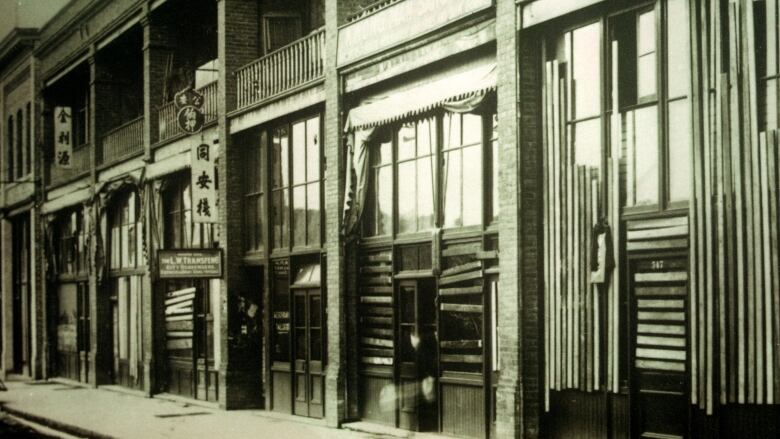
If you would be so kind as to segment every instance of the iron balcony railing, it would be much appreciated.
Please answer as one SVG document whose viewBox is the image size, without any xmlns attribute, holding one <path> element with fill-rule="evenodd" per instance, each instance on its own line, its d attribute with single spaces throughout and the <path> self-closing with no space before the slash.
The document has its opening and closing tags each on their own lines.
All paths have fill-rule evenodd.
<svg viewBox="0 0 780 439">
<path fill-rule="evenodd" d="M 177 108 L 172 100 L 158 109 L 158 141 L 164 141 L 184 133 L 179 127 L 177 121 Z M 202 109 L 205 119 L 205 123 L 207 124 L 217 119 L 217 101 L 218 83 L 215 81 L 197 89 L 204 96 L 204 101 Z"/>
<path fill-rule="evenodd" d="M 322 77 L 324 72 L 325 30 L 321 28 L 306 36 L 262 57 L 243 67 L 236 72 L 237 91 L 237 103 L 239 109 L 251 105 Z"/>
<path fill-rule="evenodd" d="M 102 153 L 98 158 L 98 164 L 102 164 L 115 162 L 139 152 L 143 151 L 144 147 L 143 137 L 144 117 L 142 116 L 131 120 L 109 131 L 102 139 Z"/>
</svg>

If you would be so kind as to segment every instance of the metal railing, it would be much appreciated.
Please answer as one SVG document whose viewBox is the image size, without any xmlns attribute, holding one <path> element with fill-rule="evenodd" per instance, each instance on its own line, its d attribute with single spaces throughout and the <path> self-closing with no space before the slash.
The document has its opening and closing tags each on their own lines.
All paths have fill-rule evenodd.
<svg viewBox="0 0 780 439">
<path fill-rule="evenodd" d="M 102 146 L 101 155 L 98 156 L 98 164 L 111 163 L 144 150 L 143 133 L 144 117 L 142 116 L 129 121 L 109 131 L 102 139 Z"/>
<path fill-rule="evenodd" d="M 298 86 L 322 77 L 324 73 L 325 29 L 321 28 L 316 31 L 253 62 L 243 67 L 236 72 L 237 91 L 237 102 L 238 108 L 242 108 L 279 94 Z"/>
<path fill-rule="evenodd" d="M 158 109 L 158 141 L 163 141 L 184 133 L 179 127 L 177 121 L 177 110 L 173 101 L 167 103 Z M 202 109 L 205 119 L 205 124 L 214 121 L 217 117 L 217 93 L 218 83 L 215 81 L 197 89 L 204 96 L 204 103 Z"/>
<path fill-rule="evenodd" d="M 399 2 L 404 0 L 380 0 L 363 7 L 362 7 L 355 13 L 351 15 L 347 18 L 347 22 L 351 22 L 372 14 L 391 5 Z"/>
</svg>

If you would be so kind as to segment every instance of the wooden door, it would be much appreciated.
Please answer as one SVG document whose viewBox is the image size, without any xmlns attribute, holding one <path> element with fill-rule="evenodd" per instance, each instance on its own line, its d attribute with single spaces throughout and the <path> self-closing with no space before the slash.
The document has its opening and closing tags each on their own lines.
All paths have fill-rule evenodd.
<svg viewBox="0 0 780 439">
<path fill-rule="evenodd" d="M 324 379 L 323 356 L 323 313 L 322 298 L 319 289 L 295 290 L 293 303 L 294 347 L 294 374 L 293 378 L 294 414 L 309 417 L 320 418 L 324 416 Z"/>
<path fill-rule="evenodd" d="M 400 428 L 417 431 L 435 431 L 439 430 L 438 390 L 438 362 L 436 334 L 436 294 L 431 281 L 407 281 L 399 284 L 398 296 L 399 310 L 398 335 L 400 349 L 397 374 L 398 374 L 399 404 L 398 424 Z"/>
<path fill-rule="evenodd" d="M 87 282 L 79 282 L 77 285 L 77 316 L 76 341 L 78 353 L 78 367 L 79 375 L 78 379 L 82 382 L 88 382 L 90 366 L 89 358 L 90 346 L 90 317 L 89 290 Z"/>
<path fill-rule="evenodd" d="M 687 332 L 689 313 L 687 279 L 687 260 L 682 257 L 659 257 L 661 258 L 635 260 L 630 263 L 631 297 L 630 304 L 632 327 L 631 335 L 632 377 L 633 423 L 634 437 L 649 438 L 681 439 L 687 436 L 688 427 L 689 389 L 688 378 L 689 352 Z"/>
</svg>

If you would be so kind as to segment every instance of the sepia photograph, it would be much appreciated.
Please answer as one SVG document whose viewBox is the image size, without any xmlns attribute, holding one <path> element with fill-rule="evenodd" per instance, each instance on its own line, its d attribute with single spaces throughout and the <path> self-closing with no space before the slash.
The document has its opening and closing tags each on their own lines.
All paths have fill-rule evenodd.
<svg viewBox="0 0 780 439">
<path fill-rule="evenodd" d="M 0 438 L 232 439 L 684 439 L 780 439 L 780 0 L 0 0 Z"/>
</svg>

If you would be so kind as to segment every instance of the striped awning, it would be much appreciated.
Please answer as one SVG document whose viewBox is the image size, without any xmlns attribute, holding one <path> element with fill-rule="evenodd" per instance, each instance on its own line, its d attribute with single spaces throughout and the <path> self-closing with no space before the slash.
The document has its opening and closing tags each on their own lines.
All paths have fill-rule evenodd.
<svg viewBox="0 0 780 439">
<path fill-rule="evenodd" d="M 379 126 L 420 114 L 439 107 L 450 101 L 456 101 L 483 94 L 496 88 L 496 62 L 490 62 L 450 75 L 401 91 L 394 91 L 381 96 L 371 98 L 361 105 L 352 109 L 348 114 L 345 128 L 345 132 Z"/>
</svg>

